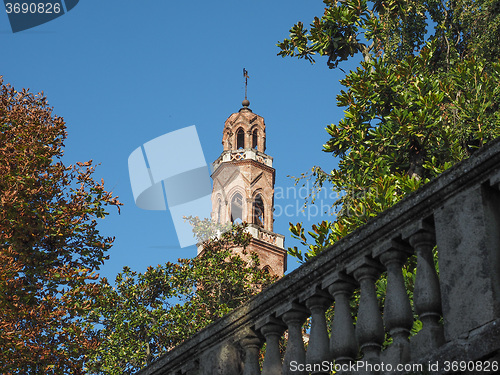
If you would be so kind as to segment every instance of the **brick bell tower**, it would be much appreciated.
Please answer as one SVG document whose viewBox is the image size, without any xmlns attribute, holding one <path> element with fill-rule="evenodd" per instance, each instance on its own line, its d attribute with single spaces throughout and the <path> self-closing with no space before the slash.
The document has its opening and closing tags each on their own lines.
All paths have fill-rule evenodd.
<svg viewBox="0 0 500 375">
<path fill-rule="evenodd" d="M 265 125 L 263 117 L 253 113 L 249 107 L 250 103 L 246 98 L 242 103 L 243 107 L 236 113 L 231 114 L 225 122 L 222 141 L 223 151 L 219 157 L 213 164 L 212 219 L 220 223 L 248 223 L 248 232 L 253 236 L 246 251 L 258 253 L 261 266 L 270 273 L 282 277 L 287 268 L 287 253 L 284 247 L 284 236 L 273 232 L 273 222 L 275 170 L 272 166 L 273 158 L 265 154 L 266 142 Z"/>
</svg>

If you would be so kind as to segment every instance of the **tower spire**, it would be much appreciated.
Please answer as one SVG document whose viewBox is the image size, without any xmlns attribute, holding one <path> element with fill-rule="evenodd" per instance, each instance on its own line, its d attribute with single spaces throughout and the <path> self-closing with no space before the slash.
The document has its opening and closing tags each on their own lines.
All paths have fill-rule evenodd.
<svg viewBox="0 0 500 375">
<path fill-rule="evenodd" d="M 243 99 L 247 100 L 247 85 L 248 81 L 247 83 L 249 76 L 248 77 L 248 72 L 244 67 L 243 70 L 243 75 L 245 79 L 245 98 Z"/>
</svg>

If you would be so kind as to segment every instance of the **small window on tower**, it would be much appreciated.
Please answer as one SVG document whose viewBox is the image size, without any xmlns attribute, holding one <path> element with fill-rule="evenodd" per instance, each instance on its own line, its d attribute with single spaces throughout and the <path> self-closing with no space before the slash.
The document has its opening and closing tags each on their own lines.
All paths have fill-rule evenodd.
<svg viewBox="0 0 500 375">
<path fill-rule="evenodd" d="M 233 197 L 231 201 L 231 222 L 237 224 L 242 223 L 243 205 L 243 200 L 241 194 L 237 193 L 233 196 Z"/>
<path fill-rule="evenodd" d="M 254 200 L 253 209 L 253 223 L 261 227 L 264 227 L 264 203 L 261 195 L 259 193 Z"/>
<path fill-rule="evenodd" d="M 221 222 L 221 201 L 219 198 L 217 205 L 217 223 L 220 224 Z"/>
<path fill-rule="evenodd" d="M 242 128 L 239 128 L 236 134 L 237 142 L 237 149 L 241 149 L 245 148 L 244 136 L 244 132 Z"/>
<path fill-rule="evenodd" d="M 258 142 L 258 132 L 256 128 L 253 132 L 252 137 L 252 148 L 257 149 L 258 147 L 257 148 Z"/>
</svg>

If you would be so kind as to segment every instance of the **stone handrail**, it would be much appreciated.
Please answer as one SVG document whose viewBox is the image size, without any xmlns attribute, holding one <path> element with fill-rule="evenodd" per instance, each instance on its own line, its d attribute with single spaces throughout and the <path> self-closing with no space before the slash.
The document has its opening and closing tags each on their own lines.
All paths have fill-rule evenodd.
<svg viewBox="0 0 500 375">
<path fill-rule="evenodd" d="M 247 231 L 254 237 L 276 246 L 284 249 L 284 236 L 267 230 L 255 224 L 250 223 L 248 226 Z"/>
<path fill-rule="evenodd" d="M 420 373 L 445 373 L 445 361 L 499 361 L 500 346 L 500 140 L 495 140 L 424 186 L 277 282 L 240 307 L 198 333 L 139 372 L 143 375 L 185 375 L 225 374 L 230 375 L 329 374 L 325 364 L 346 365 L 360 359 L 366 368 L 355 368 L 361 373 L 403 373 L 409 369 L 395 366 L 405 364 L 438 365 L 439 369 L 424 367 Z M 412 309 L 403 278 L 402 269 L 408 257 L 416 253 L 417 262 Z M 383 271 L 387 273 L 387 284 L 383 314 L 380 309 L 374 285 Z M 355 325 L 351 315 L 350 303 L 354 289 L 361 291 Z M 311 317 L 310 335 L 306 351 L 303 343 L 301 327 L 307 317 Z M 334 303 L 334 318 L 328 334 L 325 310 Z M 415 314 L 422 323 L 422 328 L 416 335 L 409 337 Z M 279 341 L 286 329 L 288 336 L 284 358 L 280 356 Z M 263 342 L 267 342 L 262 372 L 259 367 L 258 354 Z M 433 248 L 438 246 L 439 273 L 434 266 Z M 387 333 L 393 342 L 381 350 Z"/>
<path fill-rule="evenodd" d="M 223 162 L 227 162 L 245 160 L 253 160 L 268 166 L 272 168 L 273 159 L 272 157 L 264 153 L 252 148 L 247 149 L 229 150 L 223 152 L 219 157 L 212 165 L 212 170 L 215 171 Z"/>
</svg>

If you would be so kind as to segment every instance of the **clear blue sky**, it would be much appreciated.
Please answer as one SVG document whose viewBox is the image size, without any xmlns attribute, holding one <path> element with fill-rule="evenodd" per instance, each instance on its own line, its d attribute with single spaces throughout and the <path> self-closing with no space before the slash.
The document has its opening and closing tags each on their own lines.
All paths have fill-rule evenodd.
<svg viewBox="0 0 500 375">
<path fill-rule="evenodd" d="M 180 249 L 169 212 L 142 211 L 135 206 L 129 181 L 127 159 L 133 150 L 149 140 L 176 129 L 196 124 L 207 163 L 214 161 L 222 151 L 221 139 L 224 122 L 231 113 L 239 110 L 244 94 L 243 67 L 249 71 L 248 95 L 251 109 L 265 118 L 267 130 L 267 154 L 273 157 L 276 170 L 276 188 L 284 193 L 274 201 L 283 208 L 289 205 L 288 214 L 275 217 L 275 232 L 286 235 L 285 246 L 296 245 L 288 232 L 288 222 L 307 221 L 308 212 L 296 214 L 303 202 L 299 196 L 293 197 L 293 181 L 287 175 L 298 175 L 316 165 L 331 169 L 335 160 L 320 150 L 327 137 L 325 126 L 342 118 L 342 109 L 336 108 L 336 96 L 342 89 L 338 81 L 345 75 L 339 70 L 329 71 L 323 58 L 314 66 L 305 61 L 278 57 L 276 43 L 287 37 L 289 28 L 300 19 L 309 25 L 314 16 L 322 14 L 323 4 L 321 0 L 188 1 L 142 0 L 83 0 L 64 16 L 32 29 L 12 34 L 3 5 L 0 14 L 0 36 L 2 43 L 0 74 L 17 89 L 28 88 L 34 92 L 44 91 L 56 114 L 65 118 L 69 134 L 66 144 L 64 161 L 68 164 L 91 159 L 100 164 L 94 177 L 104 179 L 106 187 L 114 192 L 124 204 L 121 215 L 115 211 L 98 225 L 102 233 L 117 237 L 109 261 L 101 268 L 101 274 L 111 279 L 126 265 L 143 272 L 147 266 L 196 255 L 195 247 Z M 311 223 L 330 218 L 311 211 Z M 295 260 L 289 258 L 289 270 L 297 267 Z M 322 204 L 330 204 L 333 200 L 322 197 Z"/>
</svg>

